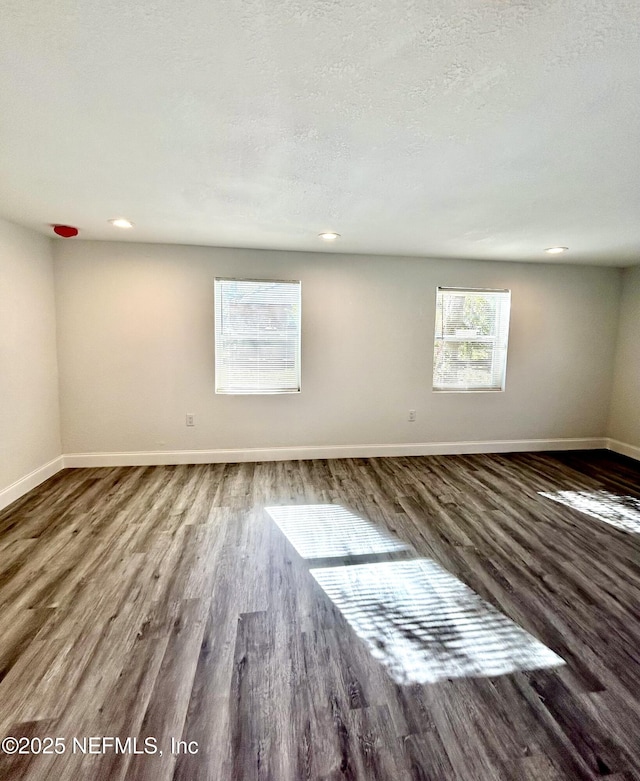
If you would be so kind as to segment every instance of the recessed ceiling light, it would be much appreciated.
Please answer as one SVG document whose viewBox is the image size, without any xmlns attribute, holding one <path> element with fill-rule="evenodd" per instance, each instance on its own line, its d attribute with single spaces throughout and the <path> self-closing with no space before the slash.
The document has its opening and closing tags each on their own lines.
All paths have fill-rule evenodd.
<svg viewBox="0 0 640 781">
<path fill-rule="evenodd" d="M 568 250 L 568 247 L 565 247 L 560 246 L 556 247 L 553 247 L 545 249 L 544 251 L 549 254 L 559 254 L 564 252 Z"/>
<path fill-rule="evenodd" d="M 340 237 L 340 234 L 333 232 L 324 232 L 319 234 L 319 237 L 326 241 L 333 241 Z"/>
<path fill-rule="evenodd" d="M 108 221 L 114 226 L 120 228 L 128 229 L 133 227 L 133 223 L 125 218 L 116 218 Z"/>
</svg>

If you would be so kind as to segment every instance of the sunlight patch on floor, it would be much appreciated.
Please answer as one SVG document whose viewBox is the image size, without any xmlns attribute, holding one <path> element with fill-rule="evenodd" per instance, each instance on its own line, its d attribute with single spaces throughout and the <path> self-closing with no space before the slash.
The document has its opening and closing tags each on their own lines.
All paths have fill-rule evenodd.
<svg viewBox="0 0 640 781">
<path fill-rule="evenodd" d="M 265 509 L 301 556 L 306 559 L 346 559 L 341 566 L 312 566 L 310 573 L 364 642 L 374 658 L 378 659 L 399 684 L 423 684 L 461 677 L 493 676 L 562 665 L 564 661 L 534 637 L 486 602 L 466 585 L 429 558 L 418 558 L 414 550 L 394 535 L 338 504 L 271 506 Z M 412 557 L 406 560 L 388 561 L 389 553 L 403 552 Z M 371 556 L 374 562 L 356 563 L 347 560 L 357 556 Z"/>
<path fill-rule="evenodd" d="M 372 655 L 382 663 L 397 682 L 403 684 L 426 684 L 453 678 L 497 675 L 563 665 L 565 661 L 535 638 L 483 600 L 472 590 L 433 561 L 423 558 L 415 560 L 312 569 L 311 574 L 342 613 L 360 638 L 365 642 Z"/>
<path fill-rule="evenodd" d="M 300 556 L 306 559 L 316 559 L 388 553 L 409 550 L 409 546 L 392 535 L 340 505 L 334 504 L 315 504 L 311 505 L 300 505 L 265 507 L 267 512 L 290 541 Z"/>
<path fill-rule="evenodd" d="M 575 491 L 539 492 L 542 496 L 575 509 L 624 531 L 634 533 L 640 533 L 640 499 L 627 496 L 621 496 L 602 490 L 596 491 Z"/>
</svg>

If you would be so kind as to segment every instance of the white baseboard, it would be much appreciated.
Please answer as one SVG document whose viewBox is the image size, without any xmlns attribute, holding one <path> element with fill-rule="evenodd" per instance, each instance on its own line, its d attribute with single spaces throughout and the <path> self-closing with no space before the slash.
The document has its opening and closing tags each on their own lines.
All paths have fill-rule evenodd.
<svg viewBox="0 0 640 781">
<path fill-rule="evenodd" d="M 64 468 L 217 463 L 288 460 L 385 457 L 552 451 L 598 449 L 608 449 L 640 461 L 640 448 L 607 438 L 587 438 L 577 438 L 418 443 L 352 445 L 200 450 L 115 452 L 73 453 L 60 456 L 47 463 L 0 491 L 0 510 L 7 506 Z"/>
<path fill-rule="evenodd" d="M 16 481 L 4 489 L 0 490 L 0 510 L 12 503 L 49 478 L 65 467 L 64 456 L 59 456 Z"/>
<path fill-rule="evenodd" d="M 498 453 L 557 450 L 599 449 L 608 447 L 606 438 L 567 438 L 561 439 L 483 441 L 431 443 L 387 444 L 230 449 L 162 451 L 75 453 L 64 455 L 65 467 L 93 467 L 217 463 L 288 460 L 383 457 L 486 453 Z"/>
<path fill-rule="evenodd" d="M 612 451 L 640 461 L 640 447 L 638 447 L 612 439 L 608 439 L 607 444 L 608 449 Z"/>
</svg>

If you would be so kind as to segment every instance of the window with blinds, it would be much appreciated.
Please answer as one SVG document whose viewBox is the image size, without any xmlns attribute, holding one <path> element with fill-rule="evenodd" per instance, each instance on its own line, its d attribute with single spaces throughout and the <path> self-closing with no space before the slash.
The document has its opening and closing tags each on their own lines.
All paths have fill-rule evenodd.
<svg viewBox="0 0 640 781">
<path fill-rule="evenodd" d="M 300 391 L 301 291 L 300 281 L 287 281 L 224 279 L 216 278 L 215 283 L 215 379 L 216 394 L 260 394 L 293 393 Z"/>
<path fill-rule="evenodd" d="M 437 291 L 433 383 L 433 391 L 500 391 L 505 389 L 506 362 L 510 309 L 510 290 L 463 289 L 439 287 Z"/>
</svg>

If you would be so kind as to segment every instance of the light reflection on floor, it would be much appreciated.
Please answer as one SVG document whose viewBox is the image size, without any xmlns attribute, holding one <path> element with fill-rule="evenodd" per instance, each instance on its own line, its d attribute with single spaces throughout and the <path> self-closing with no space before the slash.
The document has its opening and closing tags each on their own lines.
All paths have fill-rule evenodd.
<svg viewBox="0 0 640 781">
<path fill-rule="evenodd" d="M 564 661 L 534 637 L 486 602 L 477 594 L 431 559 L 419 558 L 414 550 L 393 535 L 338 504 L 267 507 L 267 511 L 300 555 L 305 559 L 343 561 L 341 566 L 312 566 L 311 573 L 376 659 L 380 661 L 399 684 L 430 683 L 459 677 L 490 676 L 563 665 Z M 389 555 L 401 551 L 408 555 L 408 560 L 389 561 Z M 348 560 L 355 556 L 367 556 L 373 563 L 353 563 Z"/>
<path fill-rule="evenodd" d="M 514 672 L 563 665 L 563 660 L 539 641 L 483 600 L 468 587 L 431 560 L 424 559 L 319 569 L 312 569 L 311 573 L 368 647 L 372 655 L 385 665 L 398 683 L 432 683 L 445 679 L 472 676 L 495 676 Z"/>
<path fill-rule="evenodd" d="M 302 505 L 266 507 L 266 510 L 302 557 L 308 559 L 332 558 L 385 553 L 409 550 L 409 547 L 394 536 L 338 504 Z"/>
<path fill-rule="evenodd" d="M 540 492 L 540 495 L 580 511 L 626 532 L 640 533 L 640 500 L 629 496 L 621 496 L 602 490 L 596 491 L 574 491 Z"/>
</svg>

